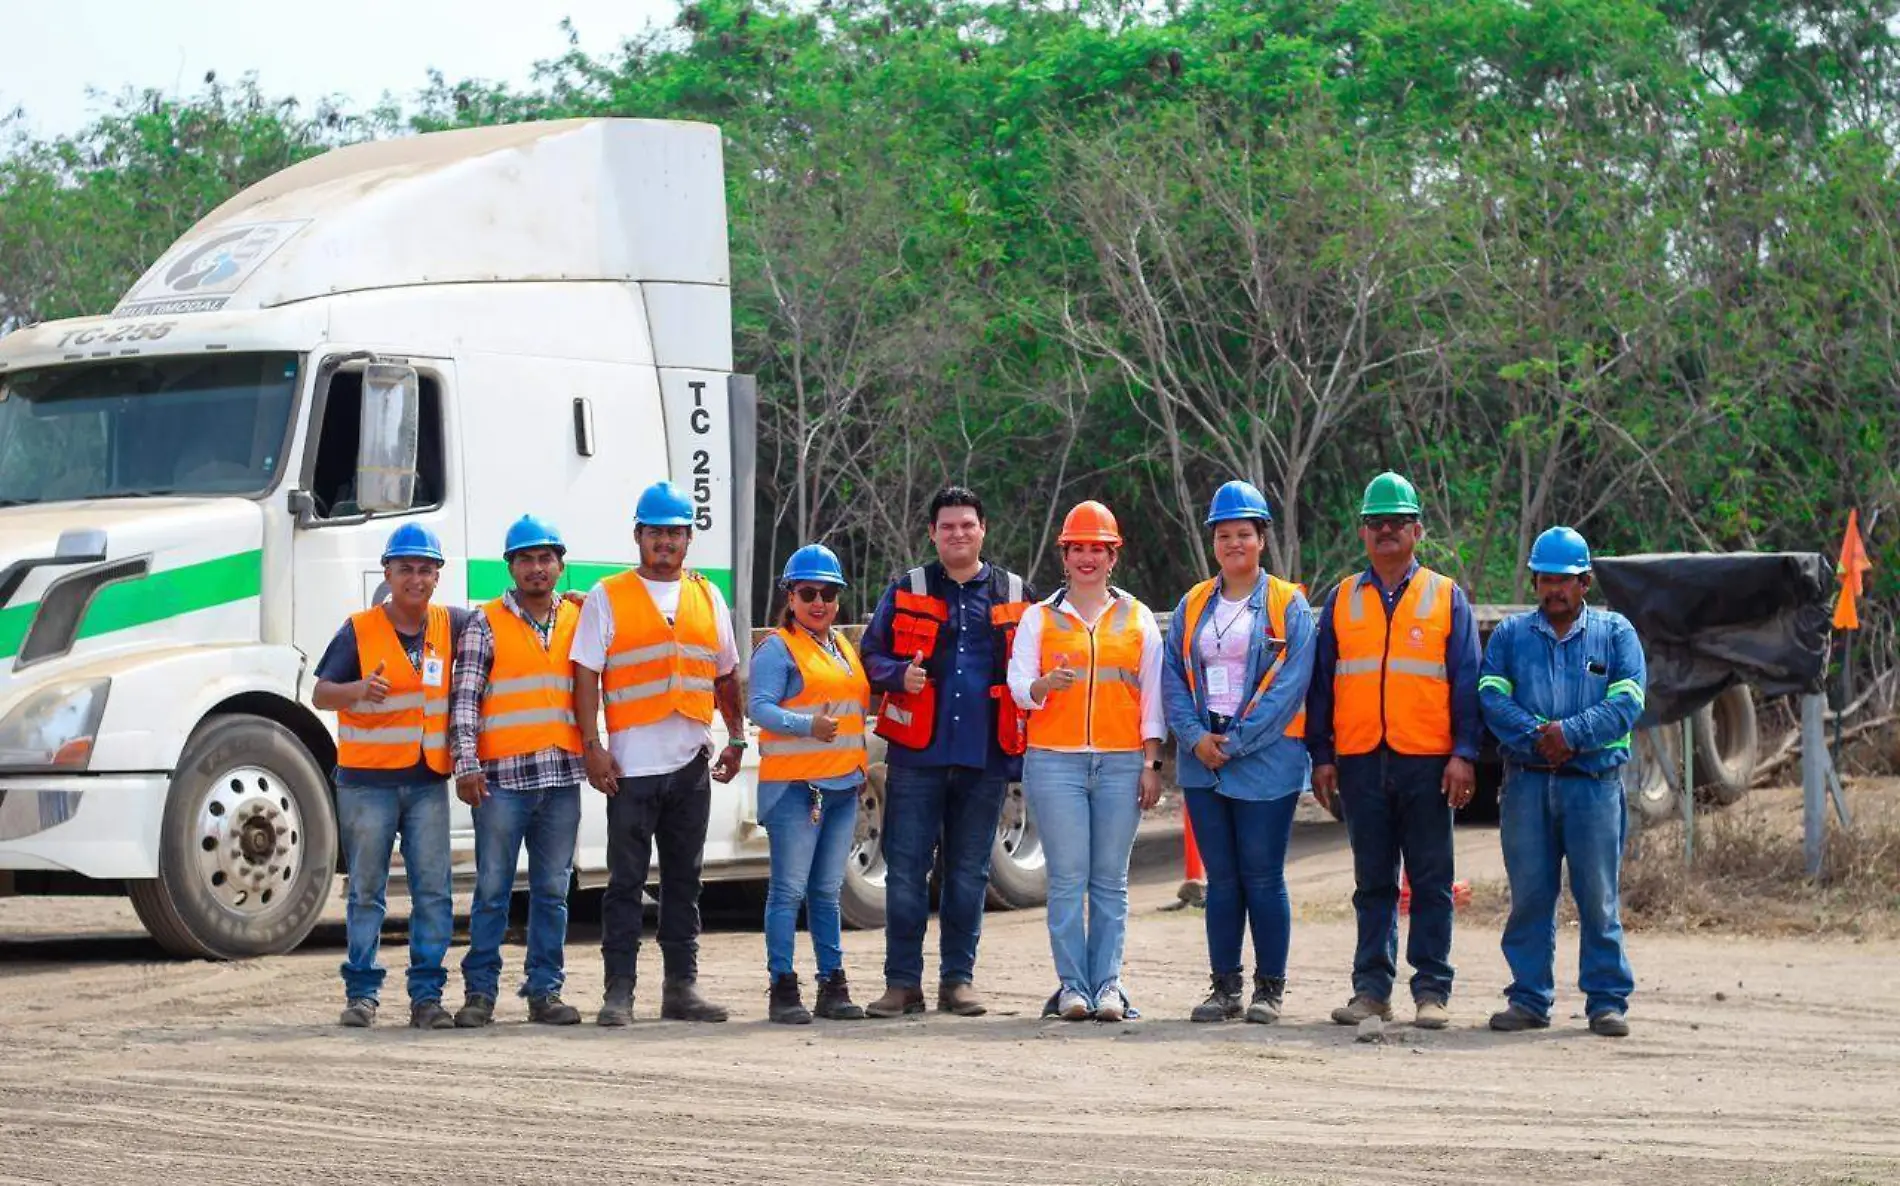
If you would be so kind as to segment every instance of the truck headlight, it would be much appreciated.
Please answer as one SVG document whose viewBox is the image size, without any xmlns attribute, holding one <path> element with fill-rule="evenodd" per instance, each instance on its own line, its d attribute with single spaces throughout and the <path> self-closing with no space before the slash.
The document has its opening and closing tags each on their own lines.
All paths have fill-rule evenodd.
<svg viewBox="0 0 1900 1186">
<path fill-rule="evenodd" d="M 31 770 L 82 771 L 87 769 L 106 703 L 110 682 L 108 678 L 55 684 L 30 695 L 0 721 L 0 768 L 14 771 Z"/>
</svg>

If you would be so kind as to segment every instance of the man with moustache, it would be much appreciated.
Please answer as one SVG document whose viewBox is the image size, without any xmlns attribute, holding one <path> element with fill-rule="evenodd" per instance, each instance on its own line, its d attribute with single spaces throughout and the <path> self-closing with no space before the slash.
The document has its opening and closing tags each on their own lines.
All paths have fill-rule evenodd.
<svg viewBox="0 0 1900 1186">
<path fill-rule="evenodd" d="M 575 703 L 588 781 L 607 796 L 609 883 L 601 907 L 606 989 L 597 1024 L 623 1027 L 631 1022 L 643 921 L 643 890 L 656 846 L 660 869 L 658 940 L 664 965 L 662 1018 L 721 1023 L 729 1014 L 697 991 L 697 964 L 702 861 L 710 808 L 710 779 L 728 783 L 738 772 L 746 742 L 737 671 L 738 657 L 729 610 L 717 586 L 684 565 L 692 536 L 693 504 L 671 481 L 649 485 L 637 501 L 634 532 L 641 564 L 598 583 L 586 598 L 572 650 Z M 710 726 L 717 708 L 730 738 L 713 761 Z M 603 706 L 609 740 L 598 734 Z"/>
<path fill-rule="evenodd" d="M 1579 987 L 1585 994 L 1589 1030 L 1606 1038 L 1628 1036 L 1627 1007 L 1635 982 L 1624 948 L 1619 905 L 1620 866 L 1627 833 L 1627 808 L 1620 770 L 1631 758 L 1632 731 L 1645 706 L 1645 656 L 1633 625 L 1619 613 L 1585 607 L 1593 563 L 1586 540 L 1569 527 L 1552 527 L 1537 538 L 1529 556 L 1540 607 L 1499 624 L 1488 641 L 1479 686 L 1484 715 L 1506 760 L 1506 778 L 1500 800 L 1500 836 L 1511 892 L 1511 910 L 1501 942 L 1513 979 L 1506 991 L 1508 1007 L 1489 1018 L 1490 1029 L 1508 1033 L 1547 1028 L 1554 999 L 1555 914 L 1565 864 L 1579 920 Z"/>
</svg>

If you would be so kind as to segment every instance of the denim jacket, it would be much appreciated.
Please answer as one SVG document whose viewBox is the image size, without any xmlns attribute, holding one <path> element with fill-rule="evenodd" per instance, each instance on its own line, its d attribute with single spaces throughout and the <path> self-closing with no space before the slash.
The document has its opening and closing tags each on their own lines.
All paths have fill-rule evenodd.
<svg viewBox="0 0 1900 1186">
<path fill-rule="evenodd" d="M 1619 613 L 1586 607 L 1567 635 L 1559 639 L 1541 611 L 1524 612 L 1501 623 L 1492 633 L 1485 651 L 1479 687 L 1482 712 L 1507 761 L 1514 765 L 1547 766 L 1534 744 L 1538 725 L 1552 721 L 1560 723 L 1566 743 L 1577 753 L 1563 767 L 1565 774 L 1606 775 L 1630 760 L 1632 731 L 1645 706 L 1646 660 L 1634 626 Z"/>
<path fill-rule="evenodd" d="M 1229 728 L 1226 750 L 1230 760 L 1217 772 L 1209 771 L 1193 753 L 1193 747 L 1208 731 L 1205 701 L 1206 675 L 1196 636 L 1192 659 L 1195 666 L 1195 687 L 1190 691 L 1183 662 L 1183 635 L 1186 628 L 1186 596 L 1176 606 L 1165 641 L 1162 692 L 1167 721 L 1176 739 L 1177 780 L 1184 787 L 1216 787 L 1229 798 L 1253 801 L 1277 799 L 1303 791 L 1310 779 L 1310 765 L 1303 739 L 1284 736 L 1287 728 L 1304 707 L 1315 654 L 1315 630 L 1312 612 L 1304 596 L 1296 595 L 1286 609 L 1286 659 L 1271 687 L 1251 712 L 1244 712 Z M 1273 658 L 1265 644 L 1267 630 L 1256 628 L 1250 636 L 1245 689 L 1250 697 Z M 1266 624 L 1266 575 L 1262 573 L 1248 599 L 1257 623 Z M 1216 616 L 1211 612 L 1203 614 L 1198 629 L 1204 632 Z"/>
</svg>

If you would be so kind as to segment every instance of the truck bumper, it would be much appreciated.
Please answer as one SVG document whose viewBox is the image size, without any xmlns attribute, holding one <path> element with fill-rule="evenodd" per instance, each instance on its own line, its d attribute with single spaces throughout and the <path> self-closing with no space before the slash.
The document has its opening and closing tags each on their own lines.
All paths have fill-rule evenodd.
<svg viewBox="0 0 1900 1186">
<path fill-rule="evenodd" d="M 99 879 L 156 878 L 162 819 L 170 781 L 165 774 L 121 774 L 90 776 L 0 776 L 0 870 L 64 870 Z"/>
</svg>

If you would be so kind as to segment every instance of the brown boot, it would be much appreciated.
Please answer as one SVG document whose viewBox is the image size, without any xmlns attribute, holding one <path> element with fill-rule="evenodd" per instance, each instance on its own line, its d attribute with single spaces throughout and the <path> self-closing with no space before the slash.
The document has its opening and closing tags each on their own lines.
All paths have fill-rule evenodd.
<svg viewBox="0 0 1900 1186">
<path fill-rule="evenodd" d="M 845 972 L 841 969 L 827 976 L 821 975 L 817 982 L 817 998 L 814 1010 L 816 1016 L 830 1020 L 857 1020 L 865 1018 L 865 1010 L 851 1001 Z"/>
<path fill-rule="evenodd" d="M 937 1005 L 939 1011 L 965 1017 L 975 1017 L 985 1015 L 987 1007 L 968 982 L 947 982 L 940 983 Z"/>
<path fill-rule="evenodd" d="M 873 1018 L 893 1018 L 908 1014 L 921 1013 L 925 1008 L 925 998 L 920 988 L 904 985 L 888 984 L 884 994 L 865 1008 L 866 1015 Z"/>
</svg>

